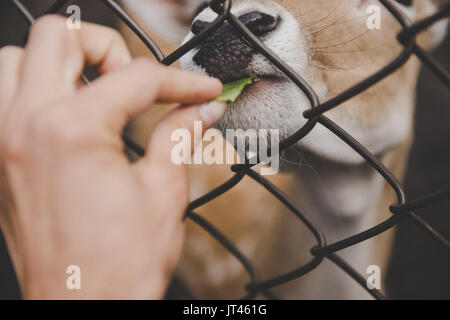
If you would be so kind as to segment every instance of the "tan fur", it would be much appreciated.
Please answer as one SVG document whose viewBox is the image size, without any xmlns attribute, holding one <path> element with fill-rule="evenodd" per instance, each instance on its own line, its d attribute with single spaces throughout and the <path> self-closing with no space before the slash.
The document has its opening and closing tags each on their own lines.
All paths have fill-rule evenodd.
<svg viewBox="0 0 450 320">
<path fill-rule="evenodd" d="M 327 17 L 323 9 L 327 5 L 325 0 L 304 0 L 301 6 L 290 5 L 291 0 L 280 0 L 281 4 L 286 6 L 295 16 L 302 17 L 302 25 L 311 26 L 312 40 L 316 48 L 310 53 L 313 61 L 322 71 L 326 83 L 331 84 L 329 98 L 354 84 L 374 72 L 398 54 L 401 48 L 394 39 L 399 27 L 389 14 L 384 14 L 384 44 L 376 49 L 373 45 L 381 33 L 372 32 L 374 39 L 367 31 L 359 40 L 328 48 L 327 44 L 338 35 L 349 34 L 361 36 L 361 25 L 355 24 L 355 17 L 345 18 L 345 0 L 340 8 Z M 211 222 L 237 245 L 262 272 L 266 278 L 290 270 L 288 255 L 292 253 L 289 248 L 293 244 L 281 236 L 292 220 L 287 218 L 290 214 L 258 184 L 245 177 L 236 187 L 217 199 L 196 211 Z M 202 230 L 192 223 L 187 223 L 187 241 L 179 273 L 201 298 L 233 298 L 244 294 L 243 286 L 250 280 L 241 265 L 233 257 Z M 382 118 L 386 108 L 392 107 L 389 102 L 390 91 L 398 88 L 397 84 L 408 79 L 410 94 L 414 96 L 415 80 L 418 70 L 418 61 L 412 60 L 398 72 L 332 112 L 343 114 L 352 114 L 368 127 L 376 126 Z M 224 182 L 233 175 L 227 166 L 197 166 L 189 168 L 193 200 Z M 412 138 L 383 156 L 386 164 L 398 178 L 402 178 Z M 136 121 L 130 132 L 143 143 L 150 133 L 151 129 L 158 118 L 174 106 L 165 106 Z M 376 237 L 376 255 L 373 260 L 384 270 L 389 255 L 392 238 L 392 230 Z M 379 222 L 389 217 L 389 204 L 396 202 L 395 195 L 390 187 L 386 185 L 379 206 Z M 140 55 L 148 53 L 141 42 L 127 31 L 122 30 L 135 54 Z M 280 174 L 272 179 L 276 185 L 289 191 L 293 184 L 292 176 Z M 166 53 L 174 49 L 159 41 Z M 299 223 L 297 227 L 305 233 L 305 238 L 309 237 L 305 228 Z M 307 261 L 309 255 L 306 250 L 304 260 Z M 335 21 L 334 27 L 330 27 L 330 21 Z M 412 111 L 404 116 L 412 117 Z M 365 19 L 359 21 L 365 23 Z"/>
<path fill-rule="evenodd" d="M 329 87 L 328 99 L 378 70 L 399 53 L 401 48 L 394 39 L 400 27 L 388 13 L 383 12 L 383 31 L 368 31 L 361 25 L 365 23 L 365 17 L 346 17 L 346 11 L 353 1 L 344 0 L 332 13 L 326 0 L 304 0 L 301 5 L 292 5 L 290 0 L 279 0 L 281 4 L 286 6 L 294 16 L 302 18 L 302 25 L 310 30 L 314 49 L 310 53 L 313 62 L 320 71 Z M 266 278 L 288 271 L 296 265 L 289 262 L 293 244 L 281 235 L 296 222 L 290 218 L 290 214 L 260 186 L 246 177 L 240 184 L 221 197 L 196 211 L 209 220 L 236 244 L 262 272 Z M 191 223 L 187 223 L 187 240 L 183 258 L 178 272 L 201 298 L 232 298 L 245 294 L 243 287 L 249 280 L 241 265 L 200 228 Z M 388 108 L 392 107 L 388 98 L 398 89 L 398 83 L 407 82 L 409 94 L 414 95 L 418 66 L 417 60 L 413 59 L 407 66 L 355 98 L 331 112 L 338 115 L 351 114 L 367 127 L 377 126 Z M 193 199 L 205 193 L 224 182 L 233 175 L 227 166 L 197 166 L 189 168 Z M 386 164 L 398 178 L 402 178 L 412 138 L 403 144 L 386 153 L 384 157 Z M 392 238 L 392 230 L 376 237 L 376 255 L 373 261 L 384 270 L 389 255 Z M 164 107 L 162 113 L 153 111 L 142 119 L 138 120 L 132 128 L 132 135 L 144 142 L 157 118 L 168 109 Z M 385 186 L 379 206 L 379 223 L 390 216 L 388 206 L 397 201 L 391 187 Z M 293 186 L 293 176 L 280 174 L 272 179 L 276 185 L 287 191 Z M 125 31 L 125 36 L 134 52 L 140 55 L 146 52 L 141 43 Z M 298 222 L 296 228 L 305 234 L 305 243 L 313 243 L 308 231 Z M 302 203 L 298 193 L 291 193 L 298 203 Z M 329 46 L 338 40 L 337 36 L 346 38 L 340 40 L 342 44 Z M 160 42 L 168 53 L 174 48 Z M 307 250 L 303 254 L 305 263 L 310 257 Z M 413 109 L 404 116 L 412 117 Z M 359 37 L 357 41 L 344 40 Z M 417 6 L 420 14 L 421 5 Z"/>
</svg>

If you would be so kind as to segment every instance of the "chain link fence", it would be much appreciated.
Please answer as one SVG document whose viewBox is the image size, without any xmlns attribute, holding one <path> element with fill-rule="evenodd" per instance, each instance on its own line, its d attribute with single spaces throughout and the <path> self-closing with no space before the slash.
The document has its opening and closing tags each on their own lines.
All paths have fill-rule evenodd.
<svg viewBox="0 0 450 320">
<path fill-rule="evenodd" d="M 280 143 L 280 153 L 305 137 L 319 124 L 325 127 L 356 151 L 368 164 L 380 174 L 396 193 L 397 203 L 390 205 L 391 217 L 367 230 L 330 244 L 326 243 L 326 237 L 310 218 L 306 215 L 279 189 L 269 181 L 252 169 L 254 161 L 247 159 L 246 164 L 238 164 L 230 167 L 234 173 L 233 177 L 220 186 L 189 204 L 185 217 L 200 226 L 236 258 L 242 264 L 251 279 L 245 288 L 247 293 L 244 299 L 254 299 L 261 295 L 271 299 L 277 298 L 268 290 L 313 272 L 326 258 L 331 261 L 357 282 L 376 299 L 386 299 L 380 290 L 367 288 L 366 279 L 335 253 L 339 251 L 375 237 L 400 223 L 404 219 L 408 219 L 414 223 L 444 248 L 444 253 L 450 255 L 450 242 L 414 211 L 450 197 L 450 187 L 437 191 L 418 199 L 408 201 L 403 186 L 398 180 L 373 154 L 335 123 L 322 114 L 337 107 L 346 101 L 358 95 L 402 67 L 412 55 L 417 56 L 447 88 L 450 88 L 450 75 L 425 51 L 416 42 L 417 35 L 438 21 L 450 17 L 450 2 L 445 4 L 440 10 L 431 16 L 413 24 L 409 20 L 390 0 L 378 0 L 395 18 L 403 28 L 397 37 L 403 48 L 399 55 L 379 71 L 328 101 L 320 103 L 317 95 L 307 82 L 267 47 L 235 16 L 231 12 L 232 0 L 211 0 L 209 5 L 219 16 L 205 29 L 166 57 L 149 35 L 121 7 L 115 0 L 97 0 L 103 3 L 138 36 L 160 63 L 167 65 L 171 65 L 210 36 L 226 21 L 234 27 L 255 49 L 269 60 L 305 93 L 312 107 L 302 115 L 309 121 L 294 134 Z M 196 209 L 220 196 L 238 184 L 246 175 L 262 186 L 275 197 L 307 227 L 315 239 L 316 245 L 310 250 L 311 258 L 307 263 L 289 272 L 270 279 L 261 279 L 258 271 L 233 243 L 213 225 L 195 212 Z M 195 299 L 195 295 L 186 287 L 180 279 L 175 278 L 171 286 L 179 298 Z M 9 0 L 31 26 L 35 19 L 21 0 Z M 125 146 L 139 156 L 143 156 L 146 150 L 124 135 Z M 68 4 L 71 0 L 56 0 L 45 13 L 55 13 Z M 257 159 L 258 164 L 267 159 Z"/>
</svg>

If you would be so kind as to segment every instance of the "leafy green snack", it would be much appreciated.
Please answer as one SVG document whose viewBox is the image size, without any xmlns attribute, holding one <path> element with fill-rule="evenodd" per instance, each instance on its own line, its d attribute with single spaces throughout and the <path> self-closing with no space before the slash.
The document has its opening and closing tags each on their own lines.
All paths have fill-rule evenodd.
<svg viewBox="0 0 450 320">
<path fill-rule="evenodd" d="M 241 94 L 245 88 L 247 86 L 253 83 L 253 82 L 257 77 L 257 75 L 251 75 L 250 77 L 238 80 L 234 82 L 225 84 L 223 85 L 223 89 L 221 94 L 216 98 L 214 99 L 216 100 L 224 102 L 235 102 L 237 99 Z"/>
</svg>

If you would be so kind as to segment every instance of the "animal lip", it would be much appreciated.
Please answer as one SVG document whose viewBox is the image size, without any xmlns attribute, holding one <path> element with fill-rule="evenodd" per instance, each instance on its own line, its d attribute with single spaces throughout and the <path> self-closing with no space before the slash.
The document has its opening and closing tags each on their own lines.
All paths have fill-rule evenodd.
<svg viewBox="0 0 450 320">
<path fill-rule="evenodd" d="M 270 86 L 273 84 L 281 83 L 287 81 L 287 77 L 282 77 L 278 75 L 270 74 L 266 74 L 268 75 L 260 75 L 254 80 L 252 84 L 248 85 L 244 90 L 249 90 L 253 88 L 254 87 L 259 87 L 264 84 L 266 86 Z"/>
<path fill-rule="evenodd" d="M 250 90 L 258 90 L 265 87 L 266 88 L 271 86 L 272 84 L 286 81 L 286 78 L 281 77 L 273 74 L 259 75 L 254 74 L 246 78 L 242 78 L 225 84 L 221 95 L 216 98 L 216 100 L 223 101 L 231 102 L 235 102 L 239 96 L 243 95 Z"/>
<path fill-rule="evenodd" d="M 286 80 L 286 77 L 278 76 L 280 75 L 270 74 L 258 74 L 256 78 L 252 81 L 254 82 L 247 87 L 249 87 L 254 84 L 264 80 L 266 80 L 274 82 L 281 82 Z M 231 79 L 230 81 L 227 81 L 227 83 L 231 83 L 245 78 L 250 78 L 252 75 L 249 74 L 235 79 Z"/>
<path fill-rule="evenodd" d="M 285 80 L 285 78 L 277 75 L 271 74 L 267 74 L 269 75 L 259 75 L 257 79 L 255 79 L 255 83 L 256 82 L 265 80 L 275 82 L 280 82 Z"/>
<path fill-rule="evenodd" d="M 287 80 L 285 77 L 281 77 L 276 75 L 260 75 L 255 79 L 254 79 L 252 83 L 247 86 L 243 89 L 242 94 L 243 95 L 250 91 L 256 90 L 256 92 L 260 92 L 260 90 L 266 90 L 273 85 L 278 83 L 282 83 L 286 81 Z"/>
</svg>

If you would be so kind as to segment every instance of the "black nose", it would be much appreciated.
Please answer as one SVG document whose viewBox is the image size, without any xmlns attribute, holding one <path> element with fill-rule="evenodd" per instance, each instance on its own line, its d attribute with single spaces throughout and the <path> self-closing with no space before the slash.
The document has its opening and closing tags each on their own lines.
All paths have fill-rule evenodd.
<svg viewBox="0 0 450 320">
<path fill-rule="evenodd" d="M 238 18 L 245 24 L 254 34 L 258 36 L 262 36 L 276 29 L 281 19 L 259 12 L 255 11 L 243 15 Z M 194 34 L 198 34 L 207 27 L 210 23 L 199 20 L 196 20 L 192 26 L 191 30 Z"/>
<path fill-rule="evenodd" d="M 249 76 L 247 68 L 256 52 L 234 27 L 226 22 L 198 47 L 199 51 L 193 58 L 194 62 L 205 69 L 207 73 L 222 80 L 225 83 Z M 243 15 L 239 17 L 240 21 L 244 23 L 256 36 L 263 37 L 277 28 L 281 19 L 259 12 L 254 11 Z M 192 33 L 197 34 L 207 27 L 209 23 L 200 20 L 196 20 L 192 27 Z"/>
</svg>

